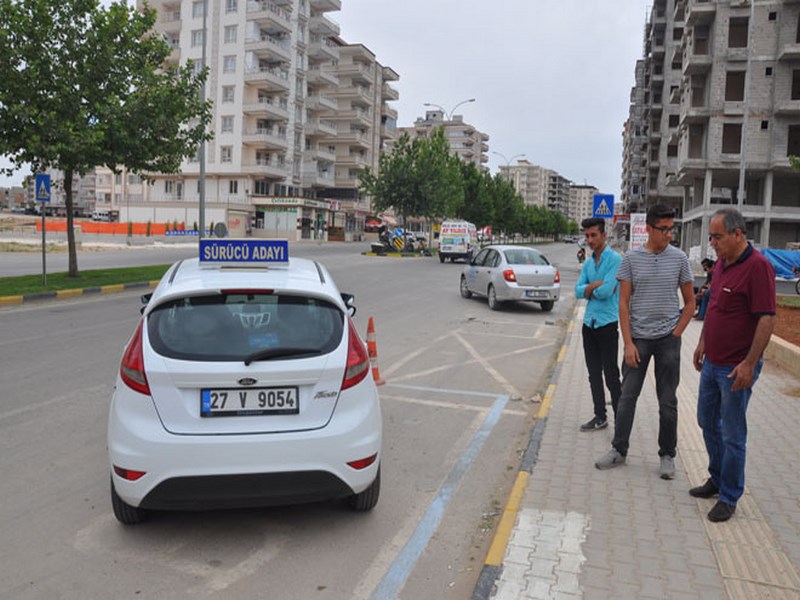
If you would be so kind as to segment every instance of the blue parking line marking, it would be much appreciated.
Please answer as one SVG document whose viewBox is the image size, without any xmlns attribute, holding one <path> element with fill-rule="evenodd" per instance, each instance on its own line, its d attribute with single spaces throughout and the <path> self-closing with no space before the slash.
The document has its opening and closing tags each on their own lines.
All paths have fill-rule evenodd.
<svg viewBox="0 0 800 600">
<path fill-rule="evenodd" d="M 453 467 L 413 533 L 391 565 L 371 596 L 371 600 L 393 600 L 402 588 L 411 571 L 438 527 L 445 509 L 464 476 L 476 459 L 483 444 L 498 421 L 510 397 L 495 395 L 495 402 L 467 448 Z M 413 388 L 434 391 L 442 391 L 429 388 Z"/>
</svg>

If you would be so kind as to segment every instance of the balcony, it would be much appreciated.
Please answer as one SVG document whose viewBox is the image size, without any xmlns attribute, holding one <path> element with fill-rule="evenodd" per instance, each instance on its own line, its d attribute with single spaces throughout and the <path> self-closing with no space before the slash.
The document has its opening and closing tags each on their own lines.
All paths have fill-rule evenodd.
<svg viewBox="0 0 800 600">
<path fill-rule="evenodd" d="M 316 94 L 311 94 L 306 97 L 306 109 L 314 111 L 338 111 L 338 102 L 336 98 L 330 95 Z"/>
<path fill-rule="evenodd" d="M 305 126 L 305 134 L 309 137 L 337 137 L 338 134 L 335 122 L 326 120 L 324 119 L 316 118 L 308 121 Z"/>
<path fill-rule="evenodd" d="M 782 116 L 795 116 L 800 115 L 800 100 L 790 100 L 777 101 L 775 108 L 775 114 Z"/>
<path fill-rule="evenodd" d="M 335 160 L 337 167 L 341 166 L 342 167 L 362 169 L 368 166 L 371 166 L 368 161 L 366 153 L 352 153 L 347 155 L 337 155 Z"/>
<path fill-rule="evenodd" d="M 689 52 L 684 53 L 683 74 L 684 76 L 706 73 L 710 70 L 714 59 L 708 54 L 693 54 Z"/>
<path fill-rule="evenodd" d="M 246 145 L 261 148 L 271 148 L 284 150 L 288 148 L 288 143 L 285 128 L 265 127 L 267 128 L 257 128 L 243 132 L 242 137 L 242 143 Z"/>
<path fill-rule="evenodd" d="M 779 60 L 784 61 L 796 61 L 800 60 L 800 44 L 796 43 L 792 43 L 788 44 L 784 44 L 781 48 L 778 56 Z"/>
<path fill-rule="evenodd" d="M 263 176 L 280 179 L 287 177 L 289 173 L 285 164 L 279 164 L 277 158 L 267 159 L 257 159 L 251 161 L 242 163 L 241 168 L 242 173 L 250 175 Z"/>
<path fill-rule="evenodd" d="M 309 23 L 309 31 L 319 35 L 330 37 L 333 36 L 338 36 L 340 33 L 340 28 L 338 24 L 329 18 L 321 14 L 310 17 Z"/>
<path fill-rule="evenodd" d="M 309 68 L 307 75 L 307 81 L 310 86 L 330 86 L 337 87 L 339 84 L 339 79 L 335 73 L 319 67 Z"/>
<path fill-rule="evenodd" d="M 261 58 L 265 58 L 273 60 L 278 60 L 291 61 L 291 45 L 286 41 L 277 37 L 262 32 L 260 35 L 247 37 L 245 41 L 245 49 L 252 52 Z"/>
<path fill-rule="evenodd" d="M 716 12 L 716 1 L 706 0 L 687 0 L 685 11 L 685 24 L 690 27 L 699 24 L 709 23 L 714 20 Z"/>
<path fill-rule="evenodd" d="M 337 158 L 334 150 L 325 146 L 318 146 L 316 147 L 306 148 L 304 152 L 304 156 L 314 161 L 320 161 L 330 163 L 334 162 Z"/>
<path fill-rule="evenodd" d="M 248 21 L 254 21 L 272 28 L 278 28 L 291 33 L 291 13 L 273 2 L 266 0 L 257 1 L 253 0 L 247 1 L 247 17 Z"/>
<path fill-rule="evenodd" d="M 346 143 L 354 147 L 370 148 L 370 141 L 368 136 L 366 133 L 357 131 L 348 131 L 346 132 L 338 132 L 336 140 L 337 143 Z"/>
<path fill-rule="evenodd" d="M 272 90 L 285 91 L 289 90 L 288 72 L 273 67 L 261 66 L 255 66 L 247 69 L 245 73 L 245 83 L 260 85 Z"/>
<path fill-rule="evenodd" d="M 343 63 L 340 62 L 337 67 L 337 74 L 340 78 L 349 77 L 353 83 L 361 83 L 372 84 L 374 77 L 374 73 L 373 68 L 368 65 L 359 62 Z"/>
<path fill-rule="evenodd" d="M 327 119 L 338 121 L 345 121 L 358 123 L 369 128 L 373 125 L 371 112 L 360 109 L 353 109 L 351 110 L 345 110 L 337 111 L 334 113 L 326 114 Z"/>
<path fill-rule="evenodd" d="M 312 9 L 322 12 L 339 11 L 341 10 L 341 0 L 310 0 L 309 3 Z"/>
<path fill-rule="evenodd" d="M 393 87 L 389 83 L 384 83 L 382 87 L 382 96 L 385 101 L 391 101 L 399 99 L 399 92 Z"/>
<path fill-rule="evenodd" d="M 307 162 L 303 164 L 303 178 L 302 176 L 303 185 L 307 187 L 332 187 L 336 184 L 332 173 L 332 169 L 322 171 L 317 169 L 316 163 L 312 162 Z"/>
<path fill-rule="evenodd" d="M 352 103 L 368 107 L 373 105 L 374 100 L 372 92 L 367 88 L 363 86 L 350 86 L 348 87 L 341 87 L 328 91 L 329 95 L 341 98 L 350 99 Z"/>
<path fill-rule="evenodd" d="M 256 102 L 243 104 L 243 111 L 245 114 L 257 117 L 271 117 L 277 120 L 285 121 L 289 119 L 288 103 L 285 98 L 275 99 L 269 97 L 265 98 L 259 98 Z"/>
<path fill-rule="evenodd" d="M 399 81 L 400 77 L 392 68 L 388 67 L 382 67 L 382 77 L 384 82 L 393 81 Z"/>
<path fill-rule="evenodd" d="M 308 58 L 321 61 L 338 61 L 340 56 L 339 46 L 327 38 L 316 35 L 310 36 L 310 43 L 308 49 Z"/>
</svg>

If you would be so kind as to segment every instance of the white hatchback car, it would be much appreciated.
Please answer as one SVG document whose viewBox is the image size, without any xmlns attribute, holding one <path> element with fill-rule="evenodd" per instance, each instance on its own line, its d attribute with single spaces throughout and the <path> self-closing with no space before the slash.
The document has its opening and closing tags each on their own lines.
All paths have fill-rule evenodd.
<svg viewBox="0 0 800 600">
<path fill-rule="evenodd" d="M 541 252 L 533 248 L 511 245 L 486 246 L 463 269 L 460 279 L 460 292 L 463 298 L 470 298 L 473 293 L 487 297 L 489 308 L 493 310 L 499 309 L 504 301 L 528 301 L 538 303 L 543 311 L 547 312 L 552 310 L 560 295 L 560 273 Z"/>
<path fill-rule="evenodd" d="M 116 518 L 125 525 L 143 521 L 148 510 L 175 510 L 248 507 L 347 498 L 354 510 L 371 510 L 379 499 L 382 423 L 378 392 L 371 374 L 369 355 L 350 318 L 352 296 L 340 293 L 325 267 L 315 261 L 289 258 L 286 240 L 200 240 L 200 258 L 180 261 L 170 268 L 149 298 L 141 319 L 124 352 L 110 408 L 108 431 L 112 505 Z"/>
</svg>

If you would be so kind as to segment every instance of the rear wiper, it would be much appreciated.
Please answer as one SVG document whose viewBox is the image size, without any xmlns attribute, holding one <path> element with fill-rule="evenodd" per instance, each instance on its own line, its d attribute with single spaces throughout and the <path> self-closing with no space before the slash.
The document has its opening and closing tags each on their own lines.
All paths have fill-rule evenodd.
<svg viewBox="0 0 800 600">
<path fill-rule="evenodd" d="M 285 347 L 283 348 L 272 348 L 259 350 L 245 357 L 244 364 L 248 366 L 255 361 L 277 358 L 281 358 L 301 356 L 321 355 L 321 350 L 313 348 L 299 348 Z"/>
</svg>

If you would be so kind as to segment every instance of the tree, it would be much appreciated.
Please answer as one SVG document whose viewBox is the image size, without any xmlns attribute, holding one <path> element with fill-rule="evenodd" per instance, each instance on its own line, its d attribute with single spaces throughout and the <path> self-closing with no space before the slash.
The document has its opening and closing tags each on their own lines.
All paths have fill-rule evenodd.
<svg viewBox="0 0 800 600">
<path fill-rule="evenodd" d="M 124 166 L 132 172 L 177 172 L 183 159 L 194 155 L 200 143 L 211 138 L 206 129 L 211 117 L 210 102 L 202 102 L 199 95 L 207 72 L 196 74 L 191 63 L 181 68 L 162 68 L 171 50 L 163 37 L 151 31 L 157 17 L 154 9 L 140 12 L 119 1 L 106 8 L 100 7 L 98 0 L 0 0 L 0 44 L 4 55 L 0 65 L 0 154 L 8 154 L 14 166 L 8 172 L 30 162 L 33 171 L 55 168 L 63 171 L 69 254 L 69 276 L 76 277 L 78 273 L 73 224 L 74 217 L 72 185 L 74 174 L 84 174 L 96 166 L 105 165 L 117 172 Z"/>
<path fill-rule="evenodd" d="M 361 192 L 372 197 L 373 207 L 378 212 L 392 208 L 403 218 L 410 216 L 440 217 L 445 215 L 449 207 L 456 205 L 463 199 L 463 188 L 458 159 L 449 153 L 449 147 L 442 128 L 436 128 L 430 138 L 416 138 L 412 141 L 407 134 L 401 135 L 391 153 L 383 153 L 380 158 L 378 174 L 373 173 L 368 167 L 359 174 Z"/>
</svg>

